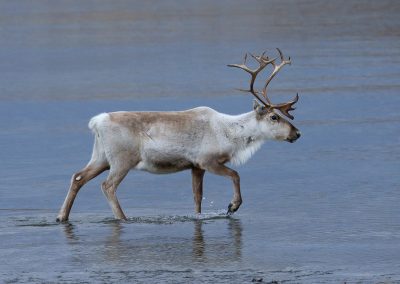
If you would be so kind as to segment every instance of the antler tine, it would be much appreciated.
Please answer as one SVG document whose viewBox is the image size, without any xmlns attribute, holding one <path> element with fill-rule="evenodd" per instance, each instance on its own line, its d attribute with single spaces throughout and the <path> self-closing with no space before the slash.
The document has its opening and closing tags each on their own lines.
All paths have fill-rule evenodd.
<svg viewBox="0 0 400 284">
<path fill-rule="evenodd" d="M 246 53 L 244 57 L 243 64 L 244 66 L 246 63 L 248 54 Z"/>
<path fill-rule="evenodd" d="M 291 59 L 289 55 L 288 60 L 285 60 L 282 52 L 279 48 L 276 48 L 280 56 L 281 61 L 284 62 L 284 61 L 288 63 L 285 63 L 290 65 L 291 63 Z"/>
<path fill-rule="evenodd" d="M 262 94 L 266 100 L 270 103 L 270 100 L 267 95 L 267 88 L 269 84 L 274 77 L 280 70 L 283 66 L 287 64 L 290 65 L 291 63 L 290 56 L 287 61 L 286 59 L 285 61 L 283 54 L 279 48 L 277 48 L 281 61 L 281 63 L 277 65 L 275 62 L 276 58 L 275 59 L 271 61 L 271 63 L 274 67 L 274 69 L 273 71 L 267 80 L 262 91 Z"/>
<path fill-rule="evenodd" d="M 275 108 L 282 112 L 283 114 L 293 120 L 294 118 L 295 117 L 288 112 L 296 109 L 293 106 L 298 100 L 299 99 L 298 92 L 293 100 L 286 103 L 284 103 L 273 105 L 273 108 Z"/>
<path fill-rule="evenodd" d="M 229 67 L 233 67 L 241 69 L 251 74 L 251 76 L 254 72 L 255 71 L 251 69 L 246 66 L 247 56 L 247 52 L 244 57 L 243 63 L 241 64 L 230 64 L 226 65 Z"/>
<path fill-rule="evenodd" d="M 255 59 L 255 60 L 261 64 L 261 60 L 260 59 L 259 60 L 260 56 L 254 55 L 251 53 L 249 53 L 251 57 Z"/>
<path fill-rule="evenodd" d="M 253 58 L 261 65 L 263 62 L 262 58 L 263 54 L 261 56 L 257 55 L 253 55 L 252 53 L 249 53 L 252 58 Z"/>
<path fill-rule="evenodd" d="M 271 60 L 270 61 L 268 56 L 265 57 L 265 53 L 267 52 L 264 52 L 260 55 L 254 55 L 250 53 L 251 56 L 261 65 L 263 65 L 263 69 L 266 65 L 273 63 L 277 58 L 275 58 Z"/>
<path fill-rule="evenodd" d="M 284 57 L 282 51 L 278 48 L 276 48 L 280 56 L 281 61 L 284 61 Z"/>
</svg>

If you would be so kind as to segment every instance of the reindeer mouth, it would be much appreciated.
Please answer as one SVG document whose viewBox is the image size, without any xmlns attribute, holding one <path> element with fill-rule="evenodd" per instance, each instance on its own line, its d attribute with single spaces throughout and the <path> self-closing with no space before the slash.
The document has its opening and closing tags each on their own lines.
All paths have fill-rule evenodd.
<svg viewBox="0 0 400 284">
<path fill-rule="evenodd" d="M 284 140 L 288 142 L 290 143 L 294 143 L 298 138 L 288 138 Z"/>
<path fill-rule="evenodd" d="M 284 140 L 291 143 L 294 143 L 301 135 L 301 134 L 298 130 L 294 133 L 296 134 L 291 137 L 288 137 L 288 138 Z"/>
</svg>

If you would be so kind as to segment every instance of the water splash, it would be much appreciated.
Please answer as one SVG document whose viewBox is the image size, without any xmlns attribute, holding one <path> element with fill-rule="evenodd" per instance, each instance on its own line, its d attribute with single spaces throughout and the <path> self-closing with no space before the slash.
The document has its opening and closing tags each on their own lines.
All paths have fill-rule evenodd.
<svg viewBox="0 0 400 284">
<path fill-rule="evenodd" d="M 121 222 L 128 223 L 132 223 L 137 224 L 135 223 L 154 224 L 170 224 L 188 222 L 198 221 L 199 220 L 206 221 L 222 219 L 228 219 L 233 217 L 226 214 L 226 210 L 217 210 L 219 211 L 210 212 L 199 214 L 177 215 L 167 215 L 145 216 L 131 217 L 124 221 L 108 218 L 100 222 L 106 223 Z"/>
</svg>

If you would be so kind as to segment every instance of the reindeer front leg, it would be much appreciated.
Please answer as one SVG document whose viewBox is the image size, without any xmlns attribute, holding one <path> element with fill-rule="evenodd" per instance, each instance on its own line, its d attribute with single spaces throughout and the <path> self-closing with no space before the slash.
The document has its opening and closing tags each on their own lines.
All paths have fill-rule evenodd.
<svg viewBox="0 0 400 284">
<path fill-rule="evenodd" d="M 201 204 L 203 196 L 203 179 L 205 171 L 199 168 L 194 167 L 193 169 L 192 167 L 192 188 L 194 197 L 195 207 L 195 213 L 200 214 L 201 212 Z"/>
<path fill-rule="evenodd" d="M 206 166 L 206 170 L 212 173 L 222 176 L 230 177 L 232 179 L 234 187 L 234 193 L 233 198 L 231 202 L 228 206 L 228 209 L 227 214 L 231 215 L 232 214 L 237 211 L 242 203 L 242 200 L 240 188 L 240 179 L 239 175 L 236 171 L 231 169 L 223 164 L 217 161 L 212 162 L 207 165 Z"/>
</svg>

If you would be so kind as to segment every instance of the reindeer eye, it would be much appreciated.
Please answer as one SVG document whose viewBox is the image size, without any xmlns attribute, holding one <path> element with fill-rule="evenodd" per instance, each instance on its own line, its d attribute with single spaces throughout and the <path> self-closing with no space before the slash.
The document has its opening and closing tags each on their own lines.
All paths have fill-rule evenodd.
<svg viewBox="0 0 400 284">
<path fill-rule="evenodd" d="M 271 120 L 276 121 L 278 120 L 278 116 L 276 115 L 272 115 L 271 118 Z"/>
</svg>

